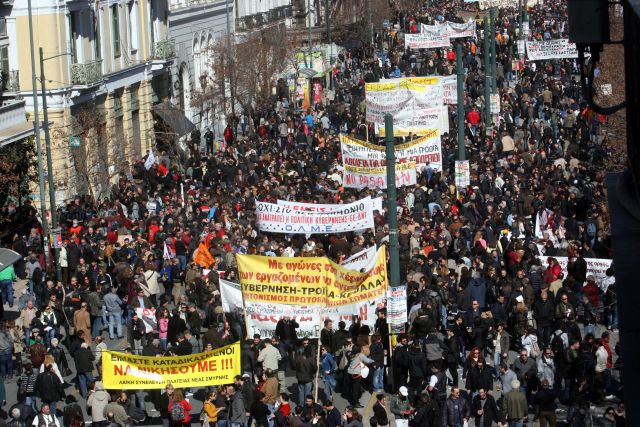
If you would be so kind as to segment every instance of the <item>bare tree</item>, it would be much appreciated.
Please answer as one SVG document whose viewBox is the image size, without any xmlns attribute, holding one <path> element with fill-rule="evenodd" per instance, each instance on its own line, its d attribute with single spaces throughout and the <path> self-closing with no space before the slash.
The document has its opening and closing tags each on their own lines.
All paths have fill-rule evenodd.
<svg viewBox="0 0 640 427">
<path fill-rule="evenodd" d="M 108 133 L 104 112 L 99 110 L 95 105 L 90 105 L 72 114 L 69 126 L 52 129 L 52 137 L 58 140 L 70 141 L 72 136 L 75 144 L 70 144 L 69 148 L 72 165 L 68 171 L 70 176 L 75 176 L 75 187 L 78 195 L 88 195 L 95 201 L 110 194 L 109 150 L 113 154 L 124 150 L 115 146 L 126 143 L 122 140 L 114 140 Z M 113 176 L 123 169 L 120 166 L 113 168 Z M 79 144 L 75 145 L 76 140 Z"/>
<path fill-rule="evenodd" d="M 210 62 L 206 70 L 208 79 L 206 84 L 201 84 L 201 90 L 192 95 L 192 106 L 201 107 L 206 103 L 213 105 L 223 105 L 228 116 L 233 109 L 232 102 L 251 115 L 253 111 L 259 110 L 271 105 L 273 88 L 276 84 L 277 75 L 282 72 L 295 66 L 293 44 L 293 37 L 284 26 L 274 26 L 247 34 L 239 43 L 228 46 L 224 38 L 218 39 L 210 48 Z"/>
</svg>

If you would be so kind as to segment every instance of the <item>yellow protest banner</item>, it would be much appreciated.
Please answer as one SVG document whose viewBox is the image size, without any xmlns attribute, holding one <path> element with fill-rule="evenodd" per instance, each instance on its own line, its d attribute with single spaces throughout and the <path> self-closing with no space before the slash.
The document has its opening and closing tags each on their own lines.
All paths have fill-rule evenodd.
<svg viewBox="0 0 640 427">
<path fill-rule="evenodd" d="M 102 357 L 103 382 L 106 389 L 162 389 L 170 382 L 174 387 L 199 387 L 215 385 L 230 384 L 234 382 L 234 376 L 241 374 L 241 366 L 240 343 L 235 343 L 210 352 L 194 354 L 186 356 L 160 357 L 148 357 L 110 351 L 104 351 Z"/>
<path fill-rule="evenodd" d="M 243 255 L 237 254 L 237 261 L 240 278 L 240 282 L 245 301 L 303 305 L 322 305 L 326 303 L 324 279 L 326 266 L 326 258 L 316 257 L 299 257 L 295 258 L 283 257 L 275 257 L 252 255 Z"/>
<path fill-rule="evenodd" d="M 237 260 L 241 287 L 245 301 L 275 303 L 292 305 L 333 306 L 343 305 L 373 299 L 384 296 L 388 281 L 386 271 L 386 254 L 383 246 L 378 251 L 375 266 L 366 272 L 354 272 L 324 257 L 274 257 L 251 255 L 237 255 Z"/>
<path fill-rule="evenodd" d="M 367 272 L 356 273 L 330 261 L 331 265 L 335 268 L 335 280 L 326 280 L 327 288 L 326 292 L 327 296 L 327 306 L 332 307 L 373 300 L 377 298 L 381 298 L 385 296 L 388 283 L 386 268 L 386 252 L 384 245 L 377 252 L 376 262 L 373 268 Z"/>
</svg>

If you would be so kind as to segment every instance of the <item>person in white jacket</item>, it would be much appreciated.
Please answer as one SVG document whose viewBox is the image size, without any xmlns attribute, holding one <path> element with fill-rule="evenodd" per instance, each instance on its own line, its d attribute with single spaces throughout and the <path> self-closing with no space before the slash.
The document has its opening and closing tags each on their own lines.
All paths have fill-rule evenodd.
<svg viewBox="0 0 640 427">
<path fill-rule="evenodd" d="M 609 370 L 607 367 L 609 355 L 605 347 L 598 341 L 598 347 L 595 354 L 596 358 L 596 362 L 594 378 L 594 388 L 597 396 L 598 404 L 604 403 L 605 391 L 608 380 Z"/>
<path fill-rule="evenodd" d="M 93 425 L 104 425 L 106 421 L 104 414 L 104 409 L 110 400 L 110 394 L 105 391 L 103 383 L 97 380 L 87 399 L 87 406 L 90 410 L 92 422 Z"/>
<path fill-rule="evenodd" d="M 554 384 L 555 374 L 554 354 L 550 348 L 546 348 L 543 352 L 542 356 L 538 359 L 537 363 L 538 377 L 541 383 L 545 378 L 549 382 L 549 386 L 552 388 Z"/>
</svg>

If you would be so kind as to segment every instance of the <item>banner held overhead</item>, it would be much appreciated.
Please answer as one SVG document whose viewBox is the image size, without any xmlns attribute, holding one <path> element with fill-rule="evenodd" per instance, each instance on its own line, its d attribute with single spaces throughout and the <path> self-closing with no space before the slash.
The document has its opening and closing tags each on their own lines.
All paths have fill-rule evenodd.
<svg viewBox="0 0 640 427">
<path fill-rule="evenodd" d="M 186 356 L 158 357 L 149 357 L 104 350 L 102 357 L 102 368 L 104 385 L 106 389 L 122 389 L 126 390 L 153 389 L 163 389 L 169 382 L 175 387 L 202 387 L 234 383 L 234 376 L 241 374 L 240 342 L 235 343 L 209 352 L 194 354 Z"/>
</svg>

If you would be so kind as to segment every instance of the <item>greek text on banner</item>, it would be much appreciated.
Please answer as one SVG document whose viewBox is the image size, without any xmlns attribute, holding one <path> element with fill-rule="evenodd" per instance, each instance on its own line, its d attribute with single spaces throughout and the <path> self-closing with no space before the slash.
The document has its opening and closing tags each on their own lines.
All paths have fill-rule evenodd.
<svg viewBox="0 0 640 427">
<path fill-rule="evenodd" d="M 104 351 L 102 358 L 103 381 L 106 389 L 162 389 L 169 383 L 177 387 L 200 387 L 233 383 L 235 376 L 241 373 L 240 343 L 236 343 L 208 352 L 185 356 L 165 357 L 148 357 L 110 351 Z"/>
<path fill-rule="evenodd" d="M 353 203 L 337 205 L 318 205 L 310 208 L 309 204 L 294 202 L 283 202 L 276 204 L 265 202 L 256 202 L 256 213 L 259 229 L 263 231 L 278 233 L 305 234 L 322 233 L 338 233 L 363 230 L 373 228 L 373 214 L 371 196 L 367 197 Z"/>
<path fill-rule="evenodd" d="M 245 302 L 261 302 L 308 306 L 312 305 L 330 307 L 375 299 L 384 296 L 387 287 L 386 258 L 385 248 L 381 247 L 378 251 L 375 263 L 369 271 L 361 272 L 354 272 L 324 257 L 300 257 L 296 258 L 247 255 L 237 255 L 237 260 L 241 286 Z"/>
</svg>

